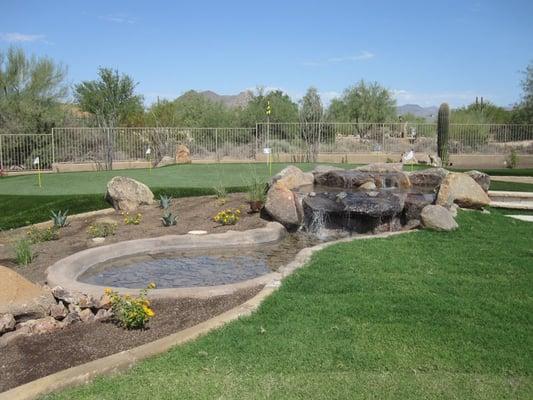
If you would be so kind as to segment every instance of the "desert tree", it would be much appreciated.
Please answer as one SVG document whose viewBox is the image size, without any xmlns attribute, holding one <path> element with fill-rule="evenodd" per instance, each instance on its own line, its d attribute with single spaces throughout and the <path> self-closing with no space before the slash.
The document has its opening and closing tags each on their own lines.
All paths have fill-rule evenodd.
<svg viewBox="0 0 533 400">
<path fill-rule="evenodd" d="M 301 136 L 304 142 L 306 150 L 306 162 L 316 162 L 322 133 L 322 125 L 324 114 L 324 110 L 320 96 L 316 88 L 310 87 L 300 102 L 299 116 L 300 122 L 300 128 Z"/>
</svg>

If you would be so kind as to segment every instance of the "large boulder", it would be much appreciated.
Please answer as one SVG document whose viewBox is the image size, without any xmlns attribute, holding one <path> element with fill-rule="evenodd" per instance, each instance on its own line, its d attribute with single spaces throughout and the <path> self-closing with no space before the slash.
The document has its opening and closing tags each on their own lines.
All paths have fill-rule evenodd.
<svg viewBox="0 0 533 400">
<path fill-rule="evenodd" d="M 190 155 L 190 151 L 188 147 L 182 144 L 181 144 L 177 146 L 176 155 L 176 163 L 181 164 L 190 164 L 192 161 Z"/>
<path fill-rule="evenodd" d="M 267 194 L 264 210 L 275 220 L 279 222 L 289 229 L 295 228 L 299 226 L 303 217 L 299 211 L 295 194 L 282 183 L 276 181 L 270 188 Z"/>
<path fill-rule="evenodd" d="M 130 211 L 134 211 L 141 205 L 148 205 L 154 203 L 154 196 L 150 189 L 144 184 L 131 178 L 120 176 L 116 176 L 109 181 L 107 185 L 107 191 L 105 197 L 108 202 L 117 210 Z"/>
<path fill-rule="evenodd" d="M 427 191 L 437 191 L 442 182 L 449 172 L 442 168 L 431 168 L 426 170 L 414 171 L 408 174 L 409 179 L 411 184 L 413 188 L 421 189 Z"/>
<path fill-rule="evenodd" d="M 405 199 L 404 210 L 405 221 L 414 220 L 419 220 L 422 210 L 428 205 L 432 204 L 435 200 L 435 194 L 412 193 L 408 193 Z"/>
<path fill-rule="evenodd" d="M 437 198 L 436 204 L 450 208 L 449 207 L 454 203 L 464 208 L 473 208 L 478 209 L 490 204 L 490 199 L 481 186 L 473 179 L 469 175 L 461 173 L 449 173 L 441 184 Z"/>
<path fill-rule="evenodd" d="M 458 225 L 454 219 L 451 213 L 445 208 L 439 205 L 428 205 L 422 210 L 421 215 L 421 219 L 422 225 L 426 228 L 431 230 L 442 231 L 450 231 L 458 228 Z"/>
<path fill-rule="evenodd" d="M 315 176 L 315 184 L 323 186 L 336 187 L 349 189 L 352 188 L 357 188 L 368 182 L 374 182 L 374 178 L 369 173 L 355 170 L 332 170 Z"/>
<path fill-rule="evenodd" d="M 405 191 L 411 188 L 411 184 L 408 176 L 405 172 L 401 171 L 394 171 L 390 172 L 378 172 L 374 173 L 370 172 L 369 173 L 372 177 L 377 188 L 397 188 Z"/>
<path fill-rule="evenodd" d="M 441 158 L 437 155 L 431 155 L 431 154 L 429 155 L 430 161 L 430 165 L 434 167 L 439 167 L 437 168 L 443 167 Z"/>
<path fill-rule="evenodd" d="M 337 195 L 338 201 L 343 205 L 346 212 L 375 218 L 391 217 L 399 214 L 402 210 L 404 206 L 404 200 L 403 196 L 387 191 L 371 191 L 369 192 L 363 191 L 357 192 L 342 192 Z"/>
<path fill-rule="evenodd" d="M 14 271 L 4 266 L 0 266 L 0 314 L 12 314 L 15 318 L 20 319 L 39 318 L 47 315 L 51 306 L 55 305 L 55 301 L 50 291 L 35 284 L 29 281 Z"/>
<path fill-rule="evenodd" d="M 491 180 L 490 176 L 487 174 L 476 170 L 472 170 L 465 173 L 470 176 L 475 181 L 480 185 L 485 192 L 488 192 L 490 186 Z"/>
<path fill-rule="evenodd" d="M 314 182 L 314 175 L 311 173 L 305 173 L 297 167 L 291 165 L 285 168 L 273 177 L 272 183 L 279 183 L 284 186 L 289 190 L 297 188 L 301 186 L 312 185 Z"/>
<path fill-rule="evenodd" d="M 380 173 L 399 172 L 403 171 L 403 163 L 372 163 L 370 164 L 358 167 L 355 169 L 364 172 L 375 172 Z"/>
<path fill-rule="evenodd" d="M 327 172 L 334 171 L 340 171 L 344 169 L 339 167 L 327 165 L 317 165 L 311 172 L 314 176 L 322 174 Z"/>
</svg>

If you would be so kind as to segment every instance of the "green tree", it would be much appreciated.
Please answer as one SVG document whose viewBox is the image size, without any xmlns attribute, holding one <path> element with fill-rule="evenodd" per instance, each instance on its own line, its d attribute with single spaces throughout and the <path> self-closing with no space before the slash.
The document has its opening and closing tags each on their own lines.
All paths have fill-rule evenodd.
<svg viewBox="0 0 533 400">
<path fill-rule="evenodd" d="M 512 115 L 511 112 L 501 107 L 494 105 L 493 103 L 476 98 L 476 101 L 467 106 L 452 110 L 451 115 L 451 123 L 458 124 L 502 124 L 509 123 Z"/>
<path fill-rule="evenodd" d="M 300 102 L 300 107 L 299 111 L 301 127 L 300 125 L 301 136 L 306 146 L 306 162 L 315 162 L 317 158 L 323 128 L 321 122 L 323 121 L 324 113 L 322 102 L 316 88 L 310 87 Z"/>
<path fill-rule="evenodd" d="M 270 102 L 271 109 L 271 113 L 269 117 L 271 123 L 286 122 L 298 122 L 299 118 L 298 107 L 287 94 L 280 90 L 276 90 L 267 93 L 261 87 L 252 96 L 248 103 L 239 113 L 239 121 L 242 127 L 253 127 L 260 122 L 266 122 L 267 119 L 266 110 L 268 102 Z"/>
<path fill-rule="evenodd" d="M 328 111 L 328 120 L 336 122 L 373 122 L 380 123 L 392 121 L 396 121 L 396 102 L 389 90 L 378 84 L 377 82 L 367 83 L 362 79 L 357 85 L 345 89 L 340 99 L 335 99 L 332 101 Z"/>
<path fill-rule="evenodd" d="M 514 107 L 513 112 L 513 123 L 529 124 L 533 124 L 533 61 L 526 67 L 526 69 L 523 73 L 524 77 L 521 83 L 523 94 L 520 103 Z"/>
<path fill-rule="evenodd" d="M 99 68 L 98 73 L 99 79 L 90 81 L 84 81 L 74 86 L 74 97 L 81 110 L 91 113 L 95 116 L 99 126 L 104 129 L 106 136 L 106 151 L 105 160 L 107 169 L 112 169 L 113 158 L 114 154 L 114 141 L 115 132 L 113 128 L 124 123 L 134 115 L 143 112 L 143 97 L 135 94 L 135 90 L 136 84 L 130 76 L 118 72 L 109 68 Z"/>
</svg>

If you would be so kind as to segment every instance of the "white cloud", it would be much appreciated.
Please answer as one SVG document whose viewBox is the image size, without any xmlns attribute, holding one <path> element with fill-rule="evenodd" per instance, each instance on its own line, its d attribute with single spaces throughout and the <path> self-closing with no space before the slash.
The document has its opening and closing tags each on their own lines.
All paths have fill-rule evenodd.
<svg viewBox="0 0 533 400">
<path fill-rule="evenodd" d="M 99 16 L 99 19 L 109 22 L 122 24 L 126 23 L 129 24 L 133 24 L 137 22 L 137 19 L 133 17 L 129 16 L 125 14 L 109 14 L 107 15 Z"/>
<path fill-rule="evenodd" d="M 332 57 L 325 60 L 315 61 L 307 61 L 302 63 L 303 65 L 308 66 L 322 66 L 326 65 L 343 63 L 348 62 L 366 61 L 375 57 L 375 54 L 365 50 L 362 50 L 359 54 L 351 56 L 337 57 Z"/>
<path fill-rule="evenodd" d="M 438 92 L 415 92 L 401 89 L 391 90 L 399 105 L 400 104 L 417 104 L 421 106 L 438 106 L 441 102 L 446 102 L 455 107 L 466 105 L 471 103 L 478 94 L 472 90 L 460 91 Z M 490 94 L 486 94 L 486 98 L 494 98 Z"/>
<path fill-rule="evenodd" d="M 33 42 L 42 42 L 46 43 L 45 35 L 39 34 L 26 34 L 15 32 L 8 33 L 0 33 L 0 40 L 3 41 L 12 43 Z"/>
</svg>

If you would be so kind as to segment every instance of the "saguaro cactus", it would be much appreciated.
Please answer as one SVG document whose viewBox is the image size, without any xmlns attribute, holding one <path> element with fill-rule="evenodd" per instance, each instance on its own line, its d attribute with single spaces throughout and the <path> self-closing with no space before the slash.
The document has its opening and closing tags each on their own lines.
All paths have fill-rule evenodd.
<svg viewBox="0 0 533 400">
<path fill-rule="evenodd" d="M 439 108 L 438 115 L 437 126 L 437 130 L 438 140 L 437 139 L 438 156 L 441 158 L 443 166 L 448 164 L 448 149 L 449 127 L 449 120 L 450 112 L 449 107 L 447 103 L 442 103 Z"/>
</svg>

